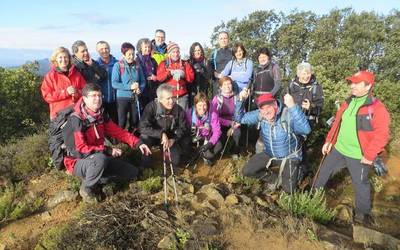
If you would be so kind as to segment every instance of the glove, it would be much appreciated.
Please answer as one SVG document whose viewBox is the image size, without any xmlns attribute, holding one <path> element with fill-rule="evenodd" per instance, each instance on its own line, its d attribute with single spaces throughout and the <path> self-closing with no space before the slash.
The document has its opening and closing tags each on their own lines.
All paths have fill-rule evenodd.
<svg viewBox="0 0 400 250">
<path fill-rule="evenodd" d="M 374 170 L 377 176 L 382 176 L 386 175 L 388 171 L 386 167 L 383 162 L 382 158 L 379 156 L 374 160 L 373 164 Z"/>
<path fill-rule="evenodd" d="M 182 79 L 185 77 L 185 72 L 183 70 L 179 69 L 177 71 L 176 69 L 176 74 L 178 74 L 179 78 Z"/>
<path fill-rule="evenodd" d="M 203 153 L 212 148 L 213 146 L 213 144 L 209 142 L 206 144 L 201 146 L 199 150 L 199 151 Z"/>
</svg>

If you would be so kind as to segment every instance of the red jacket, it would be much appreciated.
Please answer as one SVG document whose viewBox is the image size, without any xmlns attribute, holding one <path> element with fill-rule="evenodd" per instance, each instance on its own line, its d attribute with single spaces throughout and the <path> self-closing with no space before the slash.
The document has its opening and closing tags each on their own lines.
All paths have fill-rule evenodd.
<svg viewBox="0 0 400 250">
<path fill-rule="evenodd" d="M 66 134 L 65 143 L 69 156 L 64 157 L 64 164 L 68 172 L 72 174 L 76 161 L 79 159 L 85 158 L 94 153 L 105 152 L 106 148 L 104 144 L 105 135 L 114 138 L 127 144 L 133 148 L 141 141 L 136 137 L 118 126 L 110 119 L 102 113 L 97 116 L 95 120 L 89 121 L 88 115 L 82 112 L 83 105 L 82 97 L 76 104 L 74 108 L 74 112 L 70 117 L 64 129 L 64 133 Z"/>
<path fill-rule="evenodd" d="M 366 100 L 366 102 L 362 105 L 358 111 L 356 120 L 357 132 L 359 142 L 363 156 L 368 160 L 373 161 L 380 152 L 382 152 L 389 139 L 389 134 L 390 116 L 383 103 L 382 103 L 370 94 Z M 326 143 L 330 143 L 335 144 L 339 133 L 342 115 L 350 103 L 351 99 L 350 98 L 345 101 L 336 113 L 335 120 L 326 138 Z"/>
<path fill-rule="evenodd" d="M 172 62 L 168 57 L 166 60 L 162 61 L 159 65 L 157 69 L 157 81 L 163 83 L 167 83 L 174 88 L 173 95 L 174 96 L 178 95 L 181 96 L 185 95 L 187 93 L 186 84 L 193 82 L 195 76 L 193 70 L 191 66 L 188 62 L 181 60 L 176 62 Z M 184 71 L 185 75 L 184 79 L 180 79 L 178 82 L 174 80 L 169 70 L 175 70 L 180 69 Z M 167 66 L 168 63 L 168 68 Z"/>
<path fill-rule="evenodd" d="M 42 95 L 45 101 L 49 103 L 50 111 L 50 119 L 54 119 L 57 112 L 75 103 L 81 96 L 81 92 L 86 82 L 81 74 L 77 70 L 73 64 L 69 70 L 67 75 L 59 72 L 54 67 L 46 74 L 42 83 L 41 88 Z M 72 86 L 77 89 L 77 93 L 74 98 L 68 94 L 66 90 L 68 86 Z"/>
</svg>

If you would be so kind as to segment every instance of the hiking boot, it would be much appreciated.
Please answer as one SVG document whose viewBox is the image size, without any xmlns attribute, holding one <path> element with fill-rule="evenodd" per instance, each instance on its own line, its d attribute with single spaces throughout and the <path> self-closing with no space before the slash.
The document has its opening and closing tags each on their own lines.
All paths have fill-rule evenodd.
<svg viewBox="0 0 400 250">
<path fill-rule="evenodd" d="M 86 203 L 96 203 L 97 201 L 96 195 L 89 189 L 82 186 L 79 191 L 80 196 L 81 196 L 83 201 Z"/>
<path fill-rule="evenodd" d="M 204 164 L 207 166 L 212 166 L 213 164 L 211 160 L 204 158 L 203 157 Z"/>
<path fill-rule="evenodd" d="M 233 159 L 231 160 L 238 160 L 239 159 L 239 155 L 237 154 L 232 154 L 231 158 Z"/>
<path fill-rule="evenodd" d="M 357 224 L 365 226 L 372 226 L 374 223 L 374 221 L 371 215 L 369 214 L 358 213 L 356 212 L 353 219 L 355 224 Z"/>
</svg>

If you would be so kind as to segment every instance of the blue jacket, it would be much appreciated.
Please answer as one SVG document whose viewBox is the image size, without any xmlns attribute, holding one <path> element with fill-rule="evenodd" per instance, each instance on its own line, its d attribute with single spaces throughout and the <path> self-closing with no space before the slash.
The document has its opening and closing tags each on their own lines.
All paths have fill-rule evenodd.
<svg viewBox="0 0 400 250">
<path fill-rule="evenodd" d="M 234 82 L 236 83 L 239 88 L 238 92 L 239 91 L 240 91 L 245 87 L 246 87 L 252 76 L 253 70 L 253 64 L 252 60 L 245 58 L 244 59 L 243 63 L 238 64 L 237 60 L 232 60 L 228 62 L 224 69 L 221 73 L 223 76 L 227 76 L 231 77 Z"/>
<path fill-rule="evenodd" d="M 108 76 L 106 80 L 100 83 L 102 89 L 103 97 L 103 101 L 106 103 L 111 103 L 115 102 L 116 97 L 115 94 L 115 90 L 112 86 L 112 73 L 114 64 L 118 61 L 116 59 L 114 56 L 110 55 L 110 60 L 108 64 L 107 64 L 99 57 L 97 60 L 100 66 L 106 70 L 108 74 Z"/>
<path fill-rule="evenodd" d="M 282 107 L 278 101 L 279 110 L 277 115 L 273 124 L 272 124 L 265 120 L 261 119 L 258 109 L 250 112 L 244 113 L 241 103 L 240 101 L 235 107 L 235 120 L 242 124 L 260 124 L 261 135 L 265 146 L 265 153 L 270 157 L 276 157 L 278 160 L 286 157 L 297 159 L 301 160 L 302 156 L 301 148 L 301 144 L 298 137 L 308 135 L 311 130 L 306 117 L 298 105 L 290 108 L 285 107 L 286 112 Z M 291 132 L 290 141 L 289 140 L 289 131 Z M 289 144 L 290 146 L 290 153 L 289 150 Z M 285 113 L 287 115 L 281 115 Z"/>
<path fill-rule="evenodd" d="M 145 86 L 146 82 L 143 73 L 142 69 L 138 63 L 134 66 L 130 67 L 126 61 L 126 60 L 122 59 L 122 60 L 114 64 L 112 74 L 112 87 L 117 90 L 117 95 L 116 93 L 117 98 L 132 98 L 132 93 L 131 86 L 133 82 L 138 82 L 141 92 L 143 93 Z M 122 62 L 124 66 L 122 70 L 120 66 L 120 62 Z"/>
</svg>

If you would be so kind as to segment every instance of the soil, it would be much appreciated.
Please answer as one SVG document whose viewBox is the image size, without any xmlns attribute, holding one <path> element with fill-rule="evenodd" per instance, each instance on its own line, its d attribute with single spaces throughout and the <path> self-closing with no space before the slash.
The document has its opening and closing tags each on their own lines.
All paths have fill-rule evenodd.
<svg viewBox="0 0 400 250">
<path fill-rule="evenodd" d="M 321 242 L 307 239 L 298 239 L 290 240 L 279 230 L 258 228 L 254 223 L 249 216 L 245 216 L 239 220 L 229 221 L 221 233 L 227 249 L 327 249 Z M 50 210 L 46 211 L 42 211 L 29 217 L 16 221 L 12 222 L 0 229 L 0 242 L 8 247 L 12 245 L 12 249 L 33 249 L 41 235 L 49 229 L 57 225 L 68 222 L 75 216 L 77 216 L 84 206 L 78 197 L 78 200 L 73 202 L 65 202 Z M 400 214 L 390 214 L 390 208 L 398 209 L 400 206 L 400 157 L 396 156 L 383 157 L 389 169 L 389 175 L 383 178 L 384 190 L 379 194 L 375 194 L 374 199 L 374 206 L 386 211 L 387 214 L 378 218 L 380 225 L 380 230 L 384 232 L 389 233 L 396 237 L 400 237 L 398 230 L 398 226 L 400 222 Z M 188 177 L 192 178 L 193 183 L 199 182 L 203 185 L 211 182 L 218 183 L 226 183 L 231 176 L 232 171 L 226 171 L 232 166 L 231 159 L 223 159 L 213 166 L 206 166 L 203 162 L 199 160 L 197 166 L 186 171 L 182 170 L 177 174 L 189 175 Z M 28 190 L 32 193 L 40 194 L 46 199 L 57 193 L 58 191 L 68 189 L 68 184 L 65 178 L 56 178 L 49 173 L 29 182 Z M 338 204 L 345 200 L 353 199 L 351 192 L 345 195 L 337 197 L 327 197 L 336 201 L 328 200 L 331 205 Z M 394 198 L 392 199 L 385 198 L 389 196 Z M 346 180 L 342 184 L 346 184 Z"/>
</svg>

